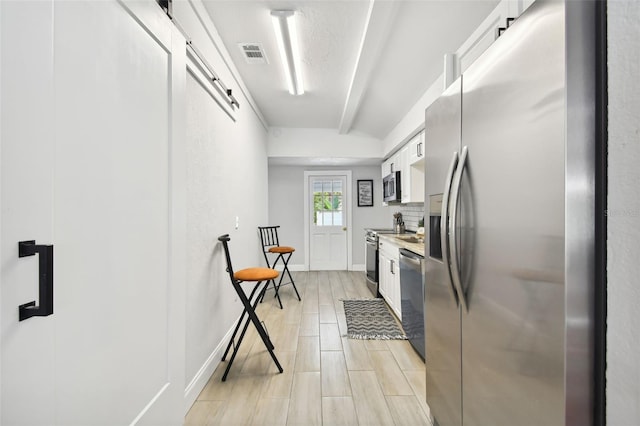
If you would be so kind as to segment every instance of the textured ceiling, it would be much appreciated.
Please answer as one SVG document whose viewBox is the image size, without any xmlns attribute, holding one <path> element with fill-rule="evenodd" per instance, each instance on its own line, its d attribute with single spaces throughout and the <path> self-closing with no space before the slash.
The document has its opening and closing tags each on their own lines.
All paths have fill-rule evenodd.
<svg viewBox="0 0 640 426">
<path fill-rule="evenodd" d="M 279 127 L 339 128 L 346 104 L 355 110 L 346 130 L 355 130 L 382 139 L 388 134 L 442 72 L 444 54 L 455 51 L 497 4 L 499 0 L 418 0 L 376 1 L 378 15 L 376 19 L 368 19 L 372 2 L 363 0 L 319 1 L 308 0 L 286 1 L 204 0 L 204 4 L 236 66 L 269 125 Z M 269 12 L 275 9 L 296 9 L 304 75 L 305 95 L 290 96 L 284 78 Z M 262 42 L 269 64 L 247 65 L 237 44 L 245 42 Z M 363 87 L 361 96 L 349 99 L 354 72 L 360 60 L 361 69 L 368 59 L 373 59 L 363 72 L 357 72 L 354 84 Z M 364 37 L 377 42 L 374 48 L 362 49 Z M 379 41 L 374 38 L 380 34 L 386 35 Z M 386 13 L 386 8 L 393 8 L 393 13 Z"/>
</svg>

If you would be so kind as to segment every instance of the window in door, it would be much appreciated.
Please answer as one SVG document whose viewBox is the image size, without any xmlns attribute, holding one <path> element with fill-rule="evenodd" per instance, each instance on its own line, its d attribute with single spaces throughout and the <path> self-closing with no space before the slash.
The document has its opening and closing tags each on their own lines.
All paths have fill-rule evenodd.
<svg viewBox="0 0 640 426">
<path fill-rule="evenodd" d="M 314 199 L 313 224 L 316 226 L 343 226 L 344 222 L 343 217 L 343 184 L 342 180 L 329 179 L 315 180 L 313 183 L 313 201 Z"/>
</svg>

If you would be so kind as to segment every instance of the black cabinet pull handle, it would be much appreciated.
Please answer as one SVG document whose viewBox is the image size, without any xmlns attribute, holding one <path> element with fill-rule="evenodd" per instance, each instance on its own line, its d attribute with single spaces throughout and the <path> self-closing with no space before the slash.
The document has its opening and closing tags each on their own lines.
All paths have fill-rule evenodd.
<svg viewBox="0 0 640 426">
<path fill-rule="evenodd" d="M 36 245 L 35 239 L 28 241 L 23 241 L 19 242 L 19 258 L 39 254 L 39 306 L 33 301 L 23 304 L 19 306 L 19 322 L 34 316 L 47 316 L 53 314 L 53 245 Z"/>
</svg>

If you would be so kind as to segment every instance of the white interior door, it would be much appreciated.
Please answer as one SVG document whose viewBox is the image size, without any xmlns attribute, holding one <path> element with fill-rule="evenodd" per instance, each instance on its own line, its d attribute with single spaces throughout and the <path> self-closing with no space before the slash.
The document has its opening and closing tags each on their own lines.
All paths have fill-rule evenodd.
<svg viewBox="0 0 640 426">
<path fill-rule="evenodd" d="M 18 306 L 38 299 L 38 256 L 18 258 L 18 241 L 35 240 L 39 244 L 51 244 L 53 240 L 53 178 L 54 146 L 51 136 L 53 129 L 53 64 L 51 40 L 53 31 L 53 9 L 50 4 L 33 2 L 4 2 L 0 3 L 0 74 L 1 120 L 0 124 L 1 220 L 1 285 L 0 292 L 1 338 L 1 424 L 50 424 L 55 417 L 54 388 L 55 369 L 54 364 L 55 330 L 56 326 L 54 317 L 32 318 L 19 323 Z"/>
<path fill-rule="evenodd" d="M 309 219 L 310 265 L 310 270 L 347 270 L 347 231 L 348 227 L 347 220 L 347 177 L 343 175 L 334 176 L 311 176 L 309 180 L 309 200 L 310 206 L 309 210 L 311 215 Z"/>
<path fill-rule="evenodd" d="M 119 424 L 180 424 L 183 412 L 184 381 L 175 365 L 181 358 L 172 356 L 179 342 L 171 325 L 179 311 L 169 294 L 180 299 L 172 278 L 176 264 L 170 242 L 173 234 L 171 157 L 172 123 L 172 45 L 176 33 L 155 3 L 132 5 L 138 11 L 131 11 L 125 2 L 0 2 L 2 72 L 1 171 L 1 256 L 2 384 L 0 412 L 2 424 L 112 425 Z M 18 241 L 31 240 L 54 246 L 54 312 L 49 316 L 18 320 L 18 305 L 38 299 L 38 256 L 18 258 Z M 153 30 L 143 24 L 146 20 L 156 26 Z"/>
</svg>

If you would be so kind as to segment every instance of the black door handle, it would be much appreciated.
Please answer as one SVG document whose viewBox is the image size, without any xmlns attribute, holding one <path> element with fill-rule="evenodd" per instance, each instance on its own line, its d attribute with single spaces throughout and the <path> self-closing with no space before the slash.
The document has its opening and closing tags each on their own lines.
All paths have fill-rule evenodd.
<svg viewBox="0 0 640 426">
<path fill-rule="evenodd" d="M 33 256 L 37 253 L 39 257 L 39 306 L 33 301 L 19 306 L 19 322 L 34 316 L 47 316 L 53 314 L 53 245 L 36 245 L 35 239 L 30 241 L 23 241 L 19 242 L 19 257 Z"/>
</svg>

